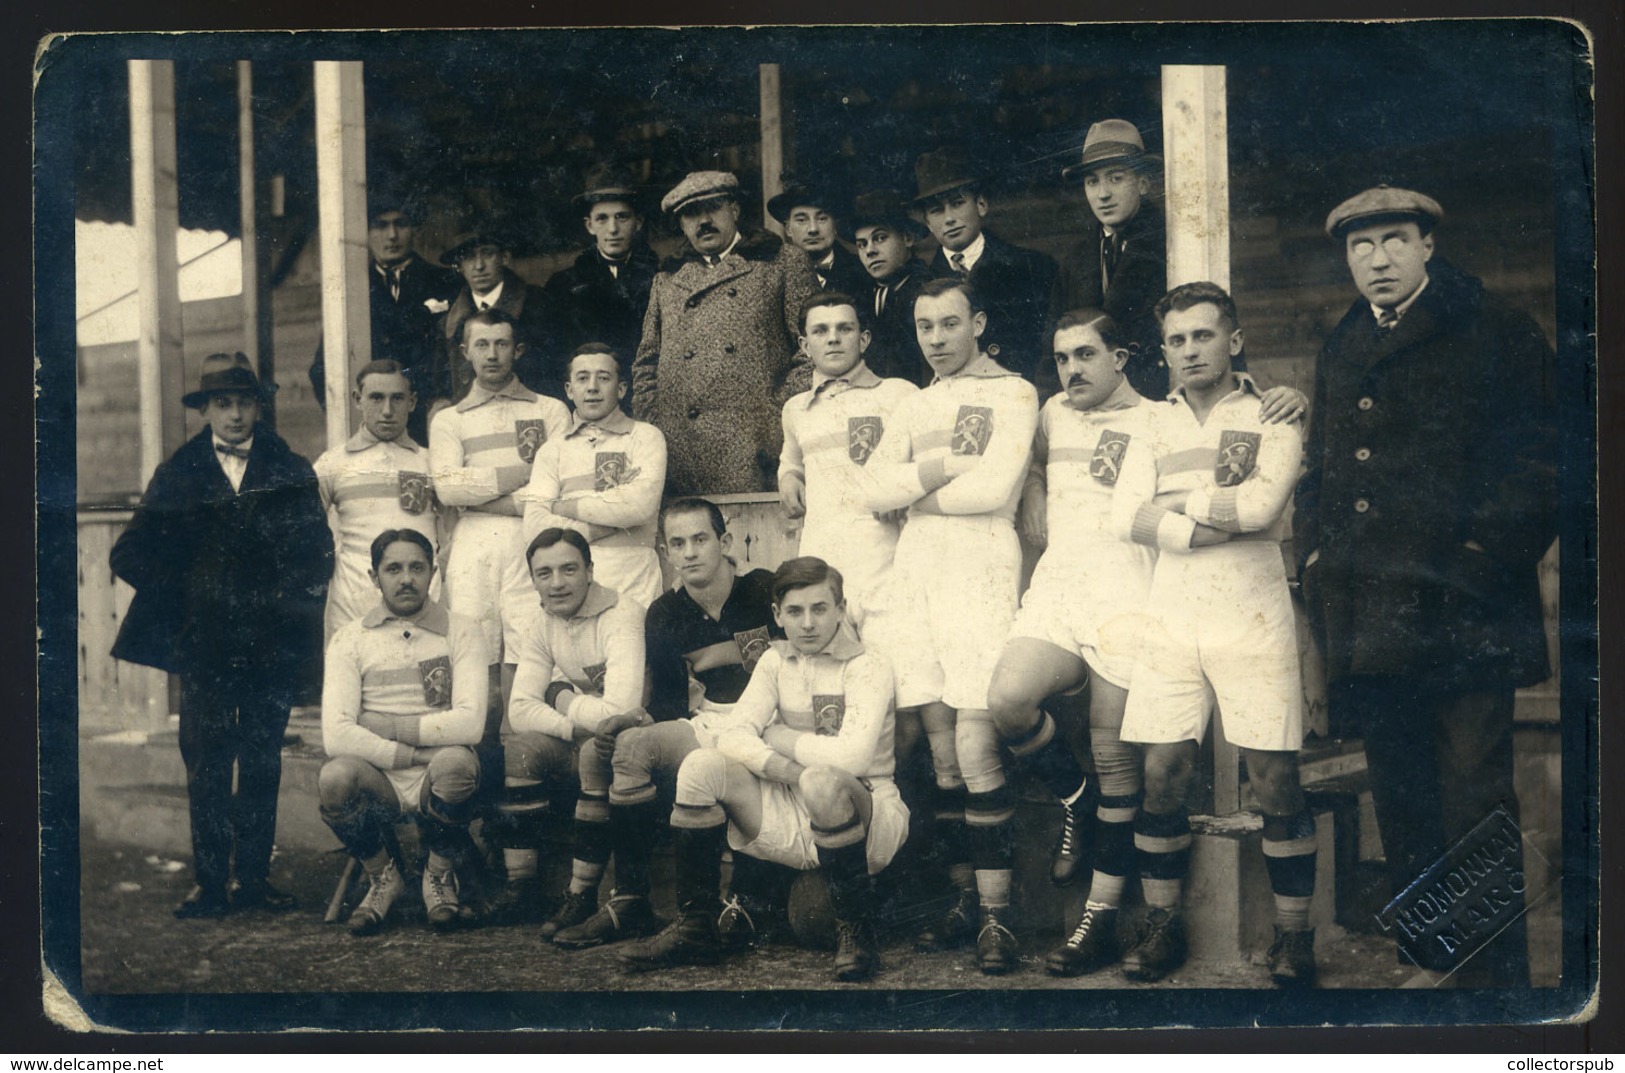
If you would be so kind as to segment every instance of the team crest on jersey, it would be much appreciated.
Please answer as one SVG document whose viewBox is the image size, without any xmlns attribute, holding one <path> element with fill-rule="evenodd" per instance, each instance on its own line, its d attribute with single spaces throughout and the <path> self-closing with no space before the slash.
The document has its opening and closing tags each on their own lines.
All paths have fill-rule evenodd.
<svg viewBox="0 0 1625 1073">
<path fill-rule="evenodd" d="M 1114 486 L 1118 480 L 1123 460 L 1131 438 L 1129 434 L 1109 429 L 1102 431 L 1089 466 L 1089 472 L 1096 481 L 1106 486 Z"/>
<path fill-rule="evenodd" d="M 425 706 L 436 710 L 450 709 L 452 700 L 452 671 L 449 656 L 440 656 L 432 659 L 420 661 L 418 665 Z"/>
<path fill-rule="evenodd" d="M 623 452 L 597 452 L 595 456 L 594 471 L 594 482 L 595 490 L 601 492 L 618 487 L 635 479 L 639 472 L 638 468 L 629 466 L 627 455 Z"/>
<path fill-rule="evenodd" d="M 739 649 L 741 661 L 744 671 L 748 674 L 752 672 L 760 658 L 768 651 L 770 644 L 768 629 L 764 626 L 734 633 L 734 640 Z"/>
<path fill-rule="evenodd" d="M 993 431 L 993 412 L 990 407 L 962 405 L 958 411 L 951 441 L 951 453 L 958 455 L 984 455 Z"/>
<path fill-rule="evenodd" d="M 845 707 L 844 695 L 812 695 L 812 705 L 814 720 L 814 732 L 821 736 L 836 736 L 840 731 L 844 721 Z"/>
<path fill-rule="evenodd" d="M 607 671 L 607 663 L 601 662 L 583 667 L 583 673 L 590 684 L 592 695 L 602 697 L 604 693 Z"/>
<path fill-rule="evenodd" d="M 528 464 L 534 461 L 537 452 L 547 437 L 544 420 L 538 419 L 519 419 L 515 423 L 516 446 L 521 460 Z"/>
<path fill-rule="evenodd" d="M 1216 483 L 1221 488 L 1235 487 L 1244 482 L 1254 471 L 1261 440 L 1261 433 L 1225 430 L 1221 434 L 1214 474 Z"/>
<path fill-rule="evenodd" d="M 415 515 L 424 513 L 429 508 L 429 490 L 428 475 L 424 473 L 401 471 L 398 474 L 399 503 L 403 511 Z"/>
<path fill-rule="evenodd" d="M 848 447 L 850 460 L 861 466 L 865 464 L 876 448 L 883 435 L 884 429 L 883 419 L 879 416 L 859 416 L 849 418 L 848 427 Z"/>
</svg>

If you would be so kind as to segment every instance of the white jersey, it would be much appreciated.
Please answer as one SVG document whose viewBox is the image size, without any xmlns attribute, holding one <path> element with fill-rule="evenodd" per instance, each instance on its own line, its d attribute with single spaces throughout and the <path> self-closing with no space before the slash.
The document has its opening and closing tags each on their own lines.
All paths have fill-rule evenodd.
<svg viewBox="0 0 1625 1073">
<path fill-rule="evenodd" d="M 404 434 L 394 441 L 381 441 L 362 428 L 345 443 L 323 453 L 314 464 L 320 494 L 335 539 L 335 572 L 328 591 L 325 625 L 327 641 L 342 626 L 366 613 L 378 600 L 378 591 L 370 578 L 372 542 L 382 531 L 411 528 L 424 535 L 437 550 L 439 546 L 438 504 L 432 492 L 427 451 Z M 428 595 L 438 598 L 439 574 Z"/>
</svg>

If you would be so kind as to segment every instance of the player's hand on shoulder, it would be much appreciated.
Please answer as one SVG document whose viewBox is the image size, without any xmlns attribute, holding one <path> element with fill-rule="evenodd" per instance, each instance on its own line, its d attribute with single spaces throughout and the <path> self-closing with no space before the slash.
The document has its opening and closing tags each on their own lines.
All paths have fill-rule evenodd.
<svg viewBox="0 0 1625 1073">
<path fill-rule="evenodd" d="M 1307 415 L 1308 399 L 1301 391 L 1287 385 L 1279 385 L 1268 390 L 1262 395 L 1260 405 L 1260 419 L 1266 423 L 1274 424 L 1303 419 Z"/>
</svg>

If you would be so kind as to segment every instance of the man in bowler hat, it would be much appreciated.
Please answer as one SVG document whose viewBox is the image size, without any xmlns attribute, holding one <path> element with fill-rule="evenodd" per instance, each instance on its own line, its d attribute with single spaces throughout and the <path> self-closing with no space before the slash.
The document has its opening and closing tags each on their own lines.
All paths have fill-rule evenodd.
<svg viewBox="0 0 1625 1073">
<path fill-rule="evenodd" d="M 644 240 L 640 190 L 629 174 L 611 165 L 601 165 L 588 174 L 583 192 L 572 199 L 582 212 L 584 228 L 593 239 L 593 246 L 580 254 L 571 265 L 555 273 L 543 287 L 548 309 L 548 337 L 540 341 L 552 364 L 567 368 L 569 356 L 588 341 L 604 344 L 629 361 L 639 342 L 650 293 L 659 260 Z M 630 364 L 621 369 L 622 383 L 631 383 Z"/>
<path fill-rule="evenodd" d="M 1167 396 L 1171 387 L 1161 349 L 1161 333 L 1152 310 L 1167 289 L 1165 220 L 1157 198 L 1161 158 L 1146 151 L 1138 128 L 1123 119 L 1108 119 L 1093 124 L 1086 134 L 1079 162 L 1062 169 L 1063 179 L 1080 187 L 1092 213 L 1091 226 L 1063 260 L 1057 277 L 1052 309 L 1099 308 L 1127 334 L 1130 355 L 1124 373 L 1139 395 L 1158 402 Z"/>
<path fill-rule="evenodd" d="M 1358 295 L 1319 354 L 1303 477 L 1296 492 L 1295 542 L 1305 603 L 1324 654 L 1332 724 L 1362 732 L 1377 818 L 1394 893 L 1401 891 L 1498 806 L 1519 817 L 1513 781 L 1513 693 L 1550 675 L 1536 567 L 1556 537 L 1558 478 L 1554 354 L 1538 324 L 1436 253 L 1435 228 L 1444 215 L 1437 200 L 1418 192 L 1379 185 L 1333 208 L 1324 229 L 1341 246 Z M 1528 986 L 1525 928 L 1520 916 L 1491 945 L 1462 964 L 1457 980 L 1480 986 Z"/>
<path fill-rule="evenodd" d="M 791 178 L 785 182 L 784 190 L 767 201 L 768 212 L 784 229 L 785 240 L 805 252 L 821 290 L 853 294 L 868 286 L 868 276 L 859 260 L 838 241 L 840 224 L 849 214 L 849 205 L 834 185 Z"/>
<path fill-rule="evenodd" d="M 506 225 L 483 220 L 459 233 L 440 259 L 443 264 L 455 267 L 465 283 L 453 299 L 442 326 L 447 367 L 451 370 L 449 402 L 462 401 L 475 379 L 474 367 L 462 352 L 464 323 L 475 314 L 492 308 L 504 313 L 514 322 L 516 345 L 522 348 L 512 371 L 524 386 L 534 392 L 563 401 L 565 375 L 562 358 L 544 347 L 548 331 L 547 300 L 540 288 L 531 286 L 511 268 L 515 243 Z"/>
<path fill-rule="evenodd" d="M 419 445 L 427 442 L 429 408 L 433 400 L 450 397 L 450 372 L 440 338 L 440 322 L 462 283 L 454 272 L 425 260 L 415 251 L 415 237 L 422 220 L 420 205 L 397 190 L 381 188 L 369 192 L 368 212 L 369 296 L 372 349 L 371 360 L 395 360 L 408 376 L 418 400 L 406 421 L 406 433 Z M 319 345 L 309 375 L 318 405 L 325 410 L 325 358 Z"/>
<path fill-rule="evenodd" d="M 972 283 L 986 310 L 986 327 L 980 341 L 983 350 L 1005 368 L 1033 381 L 1047 354 L 1044 332 L 1057 265 L 1047 255 L 1006 242 L 984 227 L 991 212 L 983 175 L 962 149 L 947 147 L 923 154 L 916 162 L 917 195 L 911 203 L 941 247 L 930 265 L 933 277 L 958 276 Z"/>
<path fill-rule="evenodd" d="M 180 918 L 221 916 L 233 908 L 287 910 L 295 900 L 271 885 L 268 876 L 275 826 L 282 743 L 291 705 L 313 696 L 319 676 L 325 591 L 333 569 L 333 549 L 312 466 L 258 419 L 266 395 L 245 354 L 211 354 L 203 363 L 198 387 L 182 400 L 202 413 L 207 425 L 156 470 L 134 515 L 110 553 L 112 570 L 136 591 L 113 648 L 114 657 L 176 673 L 181 681 L 179 743 L 186 771 L 196 886 L 175 911 Z M 237 887 L 229 889 L 234 865 Z"/>
</svg>

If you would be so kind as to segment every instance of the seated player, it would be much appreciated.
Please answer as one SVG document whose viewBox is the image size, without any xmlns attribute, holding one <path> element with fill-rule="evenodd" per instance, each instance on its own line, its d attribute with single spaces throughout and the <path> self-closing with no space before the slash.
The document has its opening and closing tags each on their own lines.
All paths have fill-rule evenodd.
<svg viewBox="0 0 1625 1073">
<path fill-rule="evenodd" d="M 665 506 L 661 519 L 665 553 L 680 583 L 653 603 L 645 619 L 645 653 L 650 692 L 646 707 L 654 723 L 621 729 L 614 743 L 609 804 L 616 887 L 590 919 L 554 934 L 555 946 L 584 948 L 647 934 L 660 926 L 649 903 L 649 864 L 656 839 L 670 814 L 670 795 L 682 760 L 697 748 L 712 746 L 770 641 L 785 636 L 772 615 L 772 573 L 762 568 L 739 575 L 729 554 L 732 543 L 720 508 L 705 499 L 679 498 Z M 719 920 L 720 933 L 743 943 L 754 937 L 755 921 L 739 894 L 751 866 L 736 857 L 732 895 Z M 610 730 L 628 717 L 608 720 Z"/>
<path fill-rule="evenodd" d="M 1166 357 L 1181 382 L 1147 442 L 1129 444 L 1114 494 L 1113 523 L 1120 536 L 1161 550 L 1154 573 L 1121 733 L 1123 740 L 1144 743 L 1145 797 L 1134 835 L 1148 917 L 1137 944 L 1123 956 L 1123 973 L 1132 980 L 1158 980 L 1184 963 L 1187 945 L 1179 905 L 1190 856 L 1191 832 L 1183 802 L 1210 713 L 1210 693 L 1216 700 L 1226 738 L 1242 749 L 1252 787 L 1264 815 L 1263 848 L 1277 909 L 1276 937 L 1267 958 L 1277 984 L 1312 984 L 1317 969 L 1308 919 L 1315 878 L 1316 828 L 1298 783 L 1303 704 L 1294 616 L 1281 555 L 1282 515 L 1297 481 L 1302 454 L 1300 423 L 1269 424 L 1261 417 L 1258 388 L 1230 364 L 1244 344 L 1235 304 L 1223 288 L 1201 281 L 1174 288 L 1156 306 Z"/>
<path fill-rule="evenodd" d="M 360 616 L 377 604 L 377 587 L 370 578 L 369 547 L 375 535 L 386 528 L 413 528 L 428 537 L 432 546 L 438 546 L 438 513 L 430 482 L 427 451 L 407 434 L 407 424 L 416 404 L 416 395 L 399 362 L 377 359 L 358 371 L 352 399 L 359 409 L 362 426 L 348 441 L 323 453 L 314 464 L 323 505 L 327 509 L 336 547 L 335 577 L 329 587 L 325 622 L 328 641 L 339 627 Z"/>
<path fill-rule="evenodd" d="M 899 738 L 926 736 L 937 782 L 936 829 L 941 853 L 957 895 L 949 913 L 919 934 L 916 949 L 939 950 L 977 938 L 979 961 L 987 972 L 1003 972 L 1014 964 L 1014 940 L 1007 927 L 1008 883 L 1000 883 L 1002 855 L 993 842 L 1001 834 L 989 817 L 1003 805 L 974 785 L 960 776 L 960 736 L 975 733 L 967 724 L 988 721 L 987 693 L 996 659 L 1016 610 L 1020 551 L 1013 523 L 1038 415 L 1033 387 L 993 360 L 978 343 L 987 320 L 972 285 L 953 276 L 926 284 L 914 306 L 917 339 L 937 378 L 930 387 L 908 397 L 892 412 L 892 425 L 868 463 L 849 474 L 867 508 L 880 511 L 909 508 L 879 616 L 865 627 L 865 639 L 896 668 Z M 978 826 L 967 831 L 973 805 Z"/>
<path fill-rule="evenodd" d="M 840 574 L 818 558 L 789 559 L 774 573 L 774 614 L 788 636 L 763 655 L 733 712 L 735 724 L 719 736 L 716 747 L 694 751 L 681 764 L 671 822 L 676 834 L 678 918 L 657 936 L 626 948 L 622 959 L 629 970 L 716 963 L 723 949 L 717 930 L 721 856 L 725 848 L 803 869 L 823 868 L 837 922 L 836 979 L 846 981 L 867 980 L 879 964 L 872 920 L 877 909 L 873 876 L 888 864 L 907 836 L 908 812 L 892 779 L 894 763 L 891 669 L 843 627 L 845 611 Z"/>
<path fill-rule="evenodd" d="M 384 843 L 384 831 L 402 815 L 415 814 L 429 855 L 422 876 L 422 896 L 430 925 L 442 930 L 462 920 L 455 864 L 473 849 L 466 829 L 473 813 L 480 768 L 475 750 L 485 724 L 489 660 L 479 625 L 427 599 L 435 570 L 432 545 L 421 532 L 410 528 L 384 531 L 371 543 L 372 578 L 382 601 L 336 633 L 326 652 L 322 704 L 323 747 L 330 758 L 318 776 L 321 816 L 350 853 L 360 860 L 370 881 L 369 890 L 349 918 L 349 930 L 358 936 L 381 930 L 406 886 Z"/>
<path fill-rule="evenodd" d="M 563 903 L 541 929 L 548 940 L 559 930 L 583 922 L 597 907 L 597 890 L 610 854 L 608 791 L 615 730 L 648 720 L 641 706 L 644 678 L 644 607 L 594 581 L 591 548 L 583 536 L 573 530 L 550 528 L 539 533 L 524 552 L 532 583 L 541 600 L 541 613 L 530 617 L 520 639 L 519 661 L 507 717 L 512 730 L 503 737 L 506 777 L 542 784 L 553 795 L 567 793 L 574 773 L 578 789 L 574 815 L 572 875 Z M 537 850 L 503 847 L 508 882 L 492 911 L 502 917 L 522 916 L 537 904 Z"/>
<path fill-rule="evenodd" d="M 514 569 L 523 570 L 520 551 L 541 530 L 554 527 L 574 530 L 586 537 L 593 550 L 594 574 L 600 583 L 648 607 L 664 589 L 655 547 L 658 510 L 666 472 L 666 441 L 655 426 L 629 417 L 618 406 L 626 391 L 619 355 L 602 343 L 588 343 L 576 349 L 568 363 L 565 391 L 574 409 L 567 431 L 538 448 L 528 484 L 514 496 L 525 512 L 513 560 Z M 511 585 L 507 591 L 523 595 L 523 588 Z"/>
<path fill-rule="evenodd" d="M 891 567 L 900 529 L 900 519 L 890 514 L 878 516 L 865 505 L 849 473 L 866 464 L 885 435 L 893 409 L 919 390 L 908 381 L 876 377 L 863 360 L 871 338 L 850 295 L 827 291 L 808 300 L 802 311 L 800 348 L 814 362 L 813 386 L 787 401 L 782 413 L 784 440 L 778 471 L 781 500 L 789 518 L 805 518 L 799 549 L 802 554 L 821 558 L 840 570 L 846 582 L 847 603 L 853 624 L 861 630 L 871 596 Z"/>
</svg>

